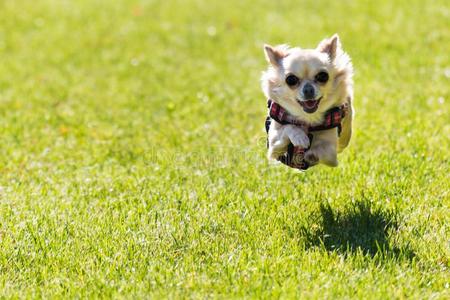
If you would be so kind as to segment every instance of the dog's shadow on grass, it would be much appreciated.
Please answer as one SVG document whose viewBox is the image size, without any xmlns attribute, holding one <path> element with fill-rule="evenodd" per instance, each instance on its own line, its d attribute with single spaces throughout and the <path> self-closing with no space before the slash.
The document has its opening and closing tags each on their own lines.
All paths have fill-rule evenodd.
<svg viewBox="0 0 450 300">
<path fill-rule="evenodd" d="M 329 203 L 320 204 L 319 215 L 314 217 L 314 226 L 301 226 L 300 231 L 301 235 L 306 239 L 306 244 L 307 248 L 324 246 L 327 251 L 335 251 L 340 253 L 349 254 L 359 251 L 372 256 L 379 255 L 385 256 L 402 257 L 409 259 L 414 258 L 414 253 L 409 247 L 396 245 L 396 236 L 400 227 L 399 215 L 395 211 L 382 209 L 373 205 L 368 201 L 361 201 L 351 204 L 345 211 L 340 211 L 331 207 Z"/>
</svg>

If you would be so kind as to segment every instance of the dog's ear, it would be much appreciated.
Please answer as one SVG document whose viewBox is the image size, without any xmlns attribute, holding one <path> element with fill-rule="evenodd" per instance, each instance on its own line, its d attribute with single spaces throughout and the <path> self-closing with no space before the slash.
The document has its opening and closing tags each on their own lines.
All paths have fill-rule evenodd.
<svg viewBox="0 0 450 300">
<path fill-rule="evenodd" d="M 279 67 L 281 63 L 282 58 L 284 58 L 287 54 L 284 48 L 285 47 L 273 47 L 269 45 L 265 44 L 264 47 L 265 56 L 267 61 L 275 67 Z"/>
<path fill-rule="evenodd" d="M 341 45 L 339 37 L 336 33 L 331 38 L 323 39 L 325 40 L 321 41 L 317 47 L 317 49 L 321 52 L 325 53 L 329 56 L 331 61 L 335 60 L 336 55 L 341 49 Z"/>
</svg>

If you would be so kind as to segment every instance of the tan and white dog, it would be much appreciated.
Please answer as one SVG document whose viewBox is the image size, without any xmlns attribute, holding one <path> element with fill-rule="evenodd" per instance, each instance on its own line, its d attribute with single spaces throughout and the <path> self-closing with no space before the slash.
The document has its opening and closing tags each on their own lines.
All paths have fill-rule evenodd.
<svg viewBox="0 0 450 300">
<path fill-rule="evenodd" d="M 262 88 L 266 97 L 277 103 L 296 119 L 312 126 L 320 124 L 323 120 L 325 114 L 329 109 L 348 103 L 348 112 L 342 122 L 342 131 L 338 137 L 337 128 L 313 132 L 313 137 L 311 145 L 308 136 L 301 127 L 289 124 L 283 125 L 274 121 L 270 125 L 268 136 L 268 158 L 277 160 L 287 149 L 288 143 L 305 148 L 311 147 L 306 152 L 304 157 L 310 166 L 320 163 L 330 166 L 338 166 L 337 153 L 342 151 L 349 143 L 352 132 L 352 120 L 354 113 L 352 105 L 353 95 L 353 68 L 350 58 L 343 50 L 337 34 L 320 42 L 316 49 L 291 48 L 285 45 L 273 47 L 268 45 L 264 45 L 265 57 L 270 64 L 268 69 L 262 75 Z"/>
</svg>

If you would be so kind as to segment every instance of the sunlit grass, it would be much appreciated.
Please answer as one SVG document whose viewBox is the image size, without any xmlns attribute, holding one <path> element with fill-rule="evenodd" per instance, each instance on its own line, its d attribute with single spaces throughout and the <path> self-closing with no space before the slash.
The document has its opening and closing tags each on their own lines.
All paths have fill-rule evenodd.
<svg viewBox="0 0 450 300">
<path fill-rule="evenodd" d="M 0 295 L 6 297 L 118 297 L 321 298 L 449 298 L 449 143 L 450 30 L 448 26 L 449 6 L 446 1 L 111 1 L 7 1 L 0 1 L 0 152 Z M 341 155 L 339 168 L 315 167 L 303 173 L 266 163 L 264 121 L 267 107 L 259 86 L 259 75 L 266 66 L 261 44 L 287 43 L 309 48 L 338 31 L 344 46 L 353 59 L 355 70 L 355 135 L 349 148 Z"/>
</svg>

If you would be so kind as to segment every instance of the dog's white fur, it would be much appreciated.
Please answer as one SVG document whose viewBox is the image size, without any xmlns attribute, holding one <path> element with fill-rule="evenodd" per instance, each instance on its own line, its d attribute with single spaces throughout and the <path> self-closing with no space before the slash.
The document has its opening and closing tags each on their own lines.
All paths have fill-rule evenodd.
<svg viewBox="0 0 450 300">
<path fill-rule="evenodd" d="M 353 96 L 353 68 L 350 58 L 343 50 L 338 36 L 336 34 L 329 38 L 325 39 L 314 49 L 291 48 L 285 45 L 273 47 L 265 44 L 264 49 L 267 61 L 271 64 L 261 77 L 263 91 L 266 97 L 276 102 L 296 118 L 313 126 L 321 123 L 326 111 L 333 107 L 348 103 L 348 113 L 342 123 L 342 131 L 340 136 L 337 135 L 337 128 L 321 131 L 313 132 L 313 140 L 310 148 L 305 154 L 306 161 L 311 165 L 321 163 L 331 166 L 338 166 L 337 153 L 342 151 L 349 143 L 352 131 L 352 120 L 354 113 L 352 104 Z M 268 140 L 269 144 L 268 155 L 269 159 L 276 159 L 282 154 L 286 152 L 289 142 L 305 148 L 309 147 L 309 139 L 301 127 L 290 125 L 282 125 L 273 120 L 269 129 Z M 314 86 L 317 100 L 321 97 L 317 110 L 311 113 L 306 112 L 299 103 L 304 100 L 302 89 L 305 83 L 309 83 Z M 290 73 L 301 79 L 297 87 L 291 87 L 286 84 L 285 79 Z M 325 84 L 318 84 L 314 78 L 321 71 L 326 71 L 330 77 Z"/>
</svg>

